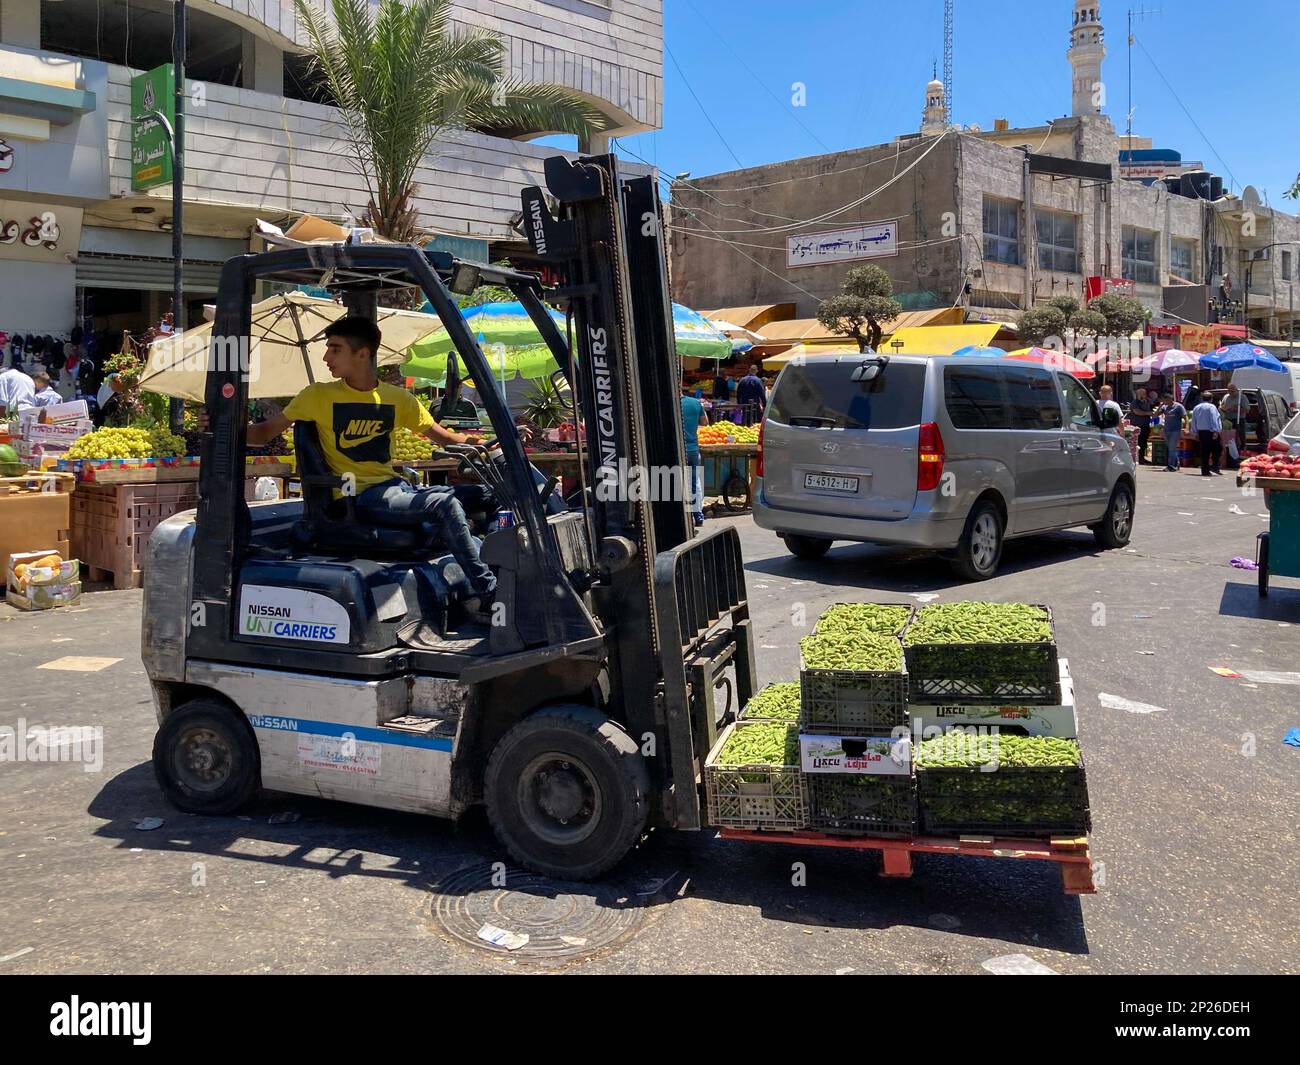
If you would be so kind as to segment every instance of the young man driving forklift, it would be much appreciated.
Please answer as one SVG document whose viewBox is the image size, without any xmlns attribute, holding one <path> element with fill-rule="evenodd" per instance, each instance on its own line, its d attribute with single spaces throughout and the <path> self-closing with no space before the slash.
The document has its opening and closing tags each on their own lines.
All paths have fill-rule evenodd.
<svg viewBox="0 0 1300 1065">
<path fill-rule="evenodd" d="M 358 516 L 422 512 L 436 529 L 469 580 L 483 610 L 495 592 L 496 578 L 481 558 L 463 509 L 450 488 L 442 486 L 416 488 L 394 474 L 392 463 L 392 434 L 403 427 L 438 444 L 480 444 L 481 437 L 453 432 L 438 425 L 426 408 L 410 392 L 378 380 L 374 359 L 380 347 L 381 331 L 373 321 L 359 316 L 345 316 L 325 327 L 325 364 L 336 380 L 309 384 L 277 416 L 248 426 L 246 439 L 249 446 L 262 446 L 286 431 L 298 420 L 316 424 L 322 451 L 332 473 L 345 481 L 345 492 L 355 495 Z"/>
</svg>

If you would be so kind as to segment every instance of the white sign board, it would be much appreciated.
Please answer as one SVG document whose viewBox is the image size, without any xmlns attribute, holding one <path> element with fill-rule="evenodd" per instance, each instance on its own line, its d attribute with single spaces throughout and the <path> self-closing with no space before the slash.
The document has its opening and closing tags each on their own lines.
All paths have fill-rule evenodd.
<svg viewBox="0 0 1300 1065">
<path fill-rule="evenodd" d="M 896 220 L 863 225 L 815 234 L 802 234 L 787 238 L 787 267 L 791 268 L 894 256 L 898 255 L 898 238 L 899 222 Z"/>
<path fill-rule="evenodd" d="M 241 594 L 239 624 L 239 634 L 247 636 L 305 641 L 334 644 L 348 644 L 350 639 L 349 615 L 343 606 L 319 593 L 303 590 L 270 586 L 244 585 Z"/>
</svg>

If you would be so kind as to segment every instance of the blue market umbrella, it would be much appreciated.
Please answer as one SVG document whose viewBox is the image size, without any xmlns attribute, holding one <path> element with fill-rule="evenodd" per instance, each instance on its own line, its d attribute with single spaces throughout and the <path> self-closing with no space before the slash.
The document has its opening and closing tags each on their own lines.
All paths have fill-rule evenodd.
<svg viewBox="0 0 1300 1065">
<path fill-rule="evenodd" d="M 1207 370 L 1228 371 L 1251 367 L 1257 367 L 1285 374 L 1286 368 L 1283 363 L 1260 347 L 1245 342 L 1220 348 L 1200 357 L 1200 367 Z"/>
<path fill-rule="evenodd" d="M 999 348 L 970 345 L 952 352 L 952 357 L 979 357 L 1000 358 L 1006 356 L 1007 352 Z"/>
<path fill-rule="evenodd" d="M 719 360 L 729 358 L 733 352 L 733 341 L 700 313 L 675 302 L 672 306 L 675 338 L 677 351 L 680 356 Z"/>
</svg>

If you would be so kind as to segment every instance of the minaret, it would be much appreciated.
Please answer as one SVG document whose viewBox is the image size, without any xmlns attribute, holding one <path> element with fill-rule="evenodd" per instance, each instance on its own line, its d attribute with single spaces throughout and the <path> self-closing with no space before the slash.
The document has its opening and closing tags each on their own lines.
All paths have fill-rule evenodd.
<svg viewBox="0 0 1300 1065">
<path fill-rule="evenodd" d="M 1072 116 L 1089 116 L 1101 114 L 1102 109 L 1099 103 L 1103 100 L 1101 71 L 1106 52 L 1103 27 L 1100 20 L 1100 0 L 1076 0 L 1070 47 L 1067 54 L 1072 67 Z"/>
<path fill-rule="evenodd" d="M 947 129 L 946 116 L 945 91 L 942 81 L 938 80 L 936 67 L 933 80 L 926 87 L 926 104 L 923 112 L 922 135 L 929 136 L 939 136 Z"/>
</svg>

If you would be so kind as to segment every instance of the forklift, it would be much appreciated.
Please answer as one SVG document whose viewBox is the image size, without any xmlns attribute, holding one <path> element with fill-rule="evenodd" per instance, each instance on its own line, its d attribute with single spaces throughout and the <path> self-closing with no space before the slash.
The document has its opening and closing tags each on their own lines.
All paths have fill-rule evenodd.
<svg viewBox="0 0 1300 1065">
<path fill-rule="evenodd" d="M 720 730 L 755 691 L 754 645 L 738 534 L 728 527 L 693 536 L 685 490 L 661 498 L 642 481 L 666 470 L 686 477 L 661 201 L 652 177 L 622 178 L 614 156 L 547 159 L 545 186 L 522 190 L 522 217 L 532 249 L 554 286 L 527 272 L 470 262 L 408 245 L 351 243 L 303 246 L 235 257 L 223 265 L 207 375 L 198 508 L 162 522 L 151 536 L 145 561 L 142 651 L 159 721 L 152 757 L 167 800 L 188 813 L 222 816 L 238 809 L 263 788 L 454 819 L 482 804 L 500 842 L 519 865 L 565 881 L 597 878 L 611 869 L 652 829 L 701 830 L 703 763 Z M 397 290 L 429 298 L 485 408 L 492 436 L 480 445 L 450 445 L 465 479 L 465 509 L 498 585 L 490 623 L 463 605 L 472 594 L 465 576 L 431 527 L 409 516 L 379 525 L 362 521 L 322 459 L 312 424 L 294 426 L 302 498 L 249 504 L 244 491 L 247 373 L 217 357 L 217 337 L 249 337 L 252 298 L 260 282 L 324 286 L 352 312 L 373 316 L 380 301 Z M 513 419 L 453 297 L 482 284 L 503 285 L 524 305 L 562 370 L 587 439 L 578 460 L 584 506 L 553 513 L 551 484 L 538 486 Z M 563 332 L 547 312 L 545 301 L 567 309 Z"/>
</svg>

